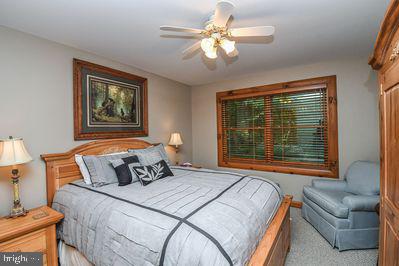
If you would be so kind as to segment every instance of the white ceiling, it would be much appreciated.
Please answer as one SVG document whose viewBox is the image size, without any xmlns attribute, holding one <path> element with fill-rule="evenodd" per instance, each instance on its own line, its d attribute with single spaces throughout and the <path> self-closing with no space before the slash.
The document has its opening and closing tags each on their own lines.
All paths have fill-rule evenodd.
<svg viewBox="0 0 399 266">
<path fill-rule="evenodd" d="M 221 55 L 216 61 L 207 60 L 200 52 L 189 58 L 183 58 L 181 52 L 196 40 L 190 39 L 183 39 L 171 37 L 163 37 L 166 33 L 159 30 L 160 25 L 173 25 L 200 28 L 213 12 L 217 1 L 212 0 L 47 0 L 0 0 L 0 25 L 5 26 L 98 54 L 111 59 L 191 85 L 203 84 L 226 79 L 240 75 L 288 66 L 351 56 L 366 56 L 370 53 L 389 0 L 231 0 L 236 6 L 231 24 L 232 27 L 241 27 L 263 25 L 274 25 L 277 30 L 273 39 L 256 40 L 259 43 L 241 43 L 236 46 L 240 53 L 238 58 L 232 60 Z"/>
</svg>

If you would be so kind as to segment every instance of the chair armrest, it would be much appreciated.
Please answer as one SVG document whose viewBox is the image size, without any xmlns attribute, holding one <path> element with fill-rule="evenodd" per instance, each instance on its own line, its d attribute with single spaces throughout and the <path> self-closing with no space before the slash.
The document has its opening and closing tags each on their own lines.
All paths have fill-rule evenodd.
<svg viewBox="0 0 399 266">
<path fill-rule="evenodd" d="M 373 196 L 365 195 L 351 195 L 343 198 L 342 202 L 345 205 L 351 210 L 349 211 L 375 211 L 375 206 L 379 203 L 380 197 L 377 195 Z"/>
<path fill-rule="evenodd" d="M 346 181 L 342 180 L 337 180 L 319 179 L 315 179 L 313 180 L 312 181 L 312 186 L 319 189 L 330 190 L 341 191 L 345 191 L 347 186 L 347 185 Z"/>
</svg>

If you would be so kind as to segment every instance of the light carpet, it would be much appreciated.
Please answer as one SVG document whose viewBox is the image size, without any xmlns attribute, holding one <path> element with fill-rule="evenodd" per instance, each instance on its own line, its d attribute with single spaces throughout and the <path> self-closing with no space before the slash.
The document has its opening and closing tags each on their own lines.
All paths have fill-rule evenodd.
<svg viewBox="0 0 399 266">
<path fill-rule="evenodd" d="M 314 227 L 307 222 L 301 215 L 300 209 L 295 208 L 291 208 L 292 225 L 291 244 L 291 248 L 286 260 L 286 265 L 289 266 L 293 265 L 298 266 L 309 266 L 316 265 L 320 266 L 327 265 L 325 266 L 339 265 L 341 266 L 346 265 L 355 266 L 372 265 L 376 265 L 377 259 L 377 249 L 344 251 L 340 252 L 336 249 L 333 249 L 329 243 L 318 233 Z"/>
</svg>

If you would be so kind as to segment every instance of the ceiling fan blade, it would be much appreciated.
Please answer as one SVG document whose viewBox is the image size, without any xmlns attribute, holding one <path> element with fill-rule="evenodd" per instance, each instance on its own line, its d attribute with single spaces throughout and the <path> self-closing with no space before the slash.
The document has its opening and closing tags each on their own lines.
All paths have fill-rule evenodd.
<svg viewBox="0 0 399 266">
<path fill-rule="evenodd" d="M 271 26 L 258 26 L 256 27 L 235 28 L 229 30 L 232 37 L 257 37 L 268 36 L 273 35 L 275 31 L 275 27 Z"/>
<path fill-rule="evenodd" d="M 201 46 L 201 40 L 196 42 L 195 43 L 187 48 L 182 52 L 185 56 L 190 54 L 194 52 L 200 48 Z"/>
<path fill-rule="evenodd" d="M 234 7 L 234 6 L 231 2 L 224 0 L 222 0 L 217 3 L 215 12 L 213 20 L 213 24 L 218 27 L 225 27 L 229 19 L 232 14 Z"/>
<path fill-rule="evenodd" d="M 200 34 L 204 31 L 200 29 L 188 28 L 186 27 L 170 26 L 165 25 L 160 27 L 160 30 L 167 31 L 183 32 L 186 33 Z"/>
</svg>

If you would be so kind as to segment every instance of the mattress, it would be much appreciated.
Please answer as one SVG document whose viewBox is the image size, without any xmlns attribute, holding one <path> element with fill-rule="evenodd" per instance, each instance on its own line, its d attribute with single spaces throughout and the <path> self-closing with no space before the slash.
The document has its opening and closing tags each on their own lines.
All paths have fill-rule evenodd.
<svg viewBox="0 0 399 266">
<path fill-rule="evenodd" d="M 52 207 L 66 216 L 57 227 L 57 236 L 68 245 L 74 247 L 95 265 L 245 265 L 255 250 L 282 201 L 282 194 L 279 187 L 271 181 L 263 178 L 213 170 L 176 167 L 171 167 L 174 176 L 158 180 L 144 187 L 138 182 L 125 186 L 113 184 L 95 188 L 79 180 L 64 186 L 56 193 Z"/>
</svg>

